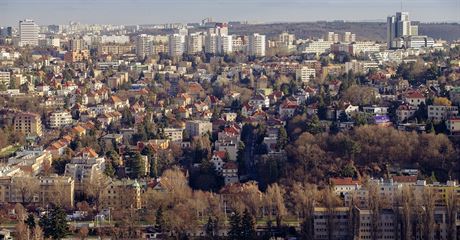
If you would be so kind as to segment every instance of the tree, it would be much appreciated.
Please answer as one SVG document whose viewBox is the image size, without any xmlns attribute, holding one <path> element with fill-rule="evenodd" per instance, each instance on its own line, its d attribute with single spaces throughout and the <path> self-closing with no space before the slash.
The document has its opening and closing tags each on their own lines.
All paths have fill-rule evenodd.
<svg viewBox="0 0 460 240">
<path fill-rule="evenodd" d="M 31 213 L 29 213 L 27 218 L 25 222 L 25 223 L 32 232 L 33 230 L 36 226 L 35 218 L 33 214 Z"/>
<path fill-rule="evenodd" d="M 275 216 L 277 225 L 279 228 L 281 225 L 282 219 L 287 213 L 287 211 L 284 200 L 284 197 L 283 197 L 285 193 L 284 189 L 280 187 L 276 182 L 268 187 L 266 192 L 265 195 L 265 202 L 266 208 L 269 214 L 270 220 L 273 212 L 277 215 Z"/>
<path fill-rule="evenodd" d="M 242 235 L 242 239 L 248 239 L 248 240 L 252 239 L 256 236 L 255 225 L 254 219 L 250 212 L 249 212 L 246 208 L 243 213 L 242 220 L 241 219 Z"/>
<path fill-rule="evenodd" d="M 235 211 L 230 217 L 229 221 L 230 223 L 230 228 L 228 234 L 229 239 L 232 240 L 237 240 L 242 239 L 242 229 L 241 222 L 242 220 L 240 215 L 238 211 Z"/>
<path fill-rule="evenodd" d="M 142 156 L 140 153 L 136 152 L 131 152 L 129 153 L 128 153 L 125 160 L 126 160 L 126 167 L 129 168 L 130 172 L 129 173 L 129 177 L 133 179 L 137 179 L 141 178 L 144 174 L 145 173 L 145 169 L 143 161 Z"/>
<path fill-rule="evenodd" d="M 213 219 L 210 215 L 208 219 L 208 220 L 205 226 L 206 235 L 211 239 L 214 239 L 218 233 L 218 221 L 217 219 Z"/>
<path fill-rule="evenodd" d="M 105 199 L 105 195 L 104 195 L 106 190 L 110 184 L 110 178 L 108 177 L 104 174 L 102 172 L 96 171 L 93 177 L 85 183 L 88 195 L 92 197 L 94 199 L 95 203 L 96 211 L 99 211 L 99 208 L 101 204 Z"/>
<path fill-rule="evenodd" d="M 165 224 L 166 226 L 163 214 L 163 209 L 161 205 L 157 210 L 156 212 L 155 219 L 155 229 L 160 233 L 162 233 L 164 230 Z"/>
<path fill-rule="evenodd" d="M 39 223 L 44 232 L 44 236 L 47 237 L 55 239 L 60 239 L 66 236 L 69 232 L 69 227 L 66 219 L 66 215 L 65 211 L 61 208 L 57 208 L 53 209 L 50 213 L 46 214 L 41 218 Z"/>
<path fill-rule="evenodd" d="M 280 127 L 278 131 L 278 135 L 277 146 L 279 149 L 284 149 L 288 143 L 289 141 L 287 133 L 285 128 L 284 127 Z"/>
<path fill-rule="evenodd" d="M 30 177 L 25 177 L 23 178 L 14 178 L 13 183 L 15 187 L 19 192 L 21 197 L 22 203 L 29 203 L 33 200 L 34 196 L 38 193 L 39 189 L 39 183 L 37 179 Z"/>
<path fill-rule="evenodd" d="M 78 233 L 79 233 L 79 235 L 80 239 L 85 240 L 89 233 L 89 231 L 88 227 L 84 226 L 82 227 L 81 227 Z"/>
</svg>

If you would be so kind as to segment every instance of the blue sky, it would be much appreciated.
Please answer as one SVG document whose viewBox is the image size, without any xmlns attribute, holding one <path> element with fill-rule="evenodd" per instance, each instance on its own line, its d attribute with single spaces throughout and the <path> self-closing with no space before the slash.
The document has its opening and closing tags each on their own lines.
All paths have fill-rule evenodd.
<svg viewBox="0 0 460 240">
<path fill-rule="evenodd" d="M 54 23 L 61 24 L 70 21 L 78 21 L 84 23 L 140 24 L 182 22 L 197 22 L 206 17 L 211 17 L 216 21 L 247 20 L 251 22 L 305 21 L 328 20 L 347 20 L 351 21 L 370 20 L 383 20 L 389 15 L 400 10 L 401 0 L 0 0 L 0 25 L 16 25 L 20 19 L 31 18 L 41 25 Z M 403 9 L 410 12 L 413 20 L 428 22 L 455 21 L 460 23 L 460 0 L 403 0 Z"/>
</svg>

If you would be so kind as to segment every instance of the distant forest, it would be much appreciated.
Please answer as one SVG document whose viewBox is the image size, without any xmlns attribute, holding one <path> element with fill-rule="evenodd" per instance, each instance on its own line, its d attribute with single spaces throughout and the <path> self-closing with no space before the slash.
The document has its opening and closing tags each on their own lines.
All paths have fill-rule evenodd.
<svg viewBox="0 0 460 240">
<path fill-rule="evenodd" d="M 298 38 L 317 37 L 315 38 L 323 37 L 328 32 L 338 32 L 336 33 L 351 32 L 356 33 L 358 40 L 386 41 L 386 23 L 380 22 L 344 22 L 339 21 L 335 22 L 314 22 L 292 23 L 255 24 L 247 25 L 235 25 L 230 27 L 229 30 L 231 34 L 240 34 L 242 35 L 257 32 L 272 37 L 284 31 L 287 31 L 295 34 Z M 442 39 L 451 41 L 460 39 L 460 24 L 456 23 L 419 23 L 419 34 L 431 36 L 435 39 Z"/>
</svg>

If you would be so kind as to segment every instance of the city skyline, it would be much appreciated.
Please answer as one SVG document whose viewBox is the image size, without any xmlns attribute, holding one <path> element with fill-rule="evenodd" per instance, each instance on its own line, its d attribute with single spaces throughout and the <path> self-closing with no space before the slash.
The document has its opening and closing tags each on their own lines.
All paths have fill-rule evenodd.
<svg viewBox="0 0 460 240">
<path fill-rule="evenodd" d="M 96 2 L 87 0 L 72 0 L 64 1 L 48 0 L 39 2 L 28 0 L 3 0 L 0 5 L 4 13 L 0 15 L 0 26 L 16 26 L 19 20 L 27 18 L 34 19 L 39 25 L 56 24 L 62 24 L 74 21 L 84 23 L 107 24 L 148 24 L 200 22 L 202 18 L 210 17 L 217 21 L 248 21 L 252 23 L 273 22 L 305 22 L 321 20 L 370 21 L 379 21 L 384 22 L 386 17 L 394 12 L 401 10 L 401 2 L 397 0 L 383 1 L 379 0 L 371 3 L 363 0 L 342 1 L 336 0 L 321 1 L 317 0 L 289 0 L 285 1 L 277 0 L 261 0 L 237 1 L 221 0 L 217 1 L 201 0 L 190 2 L 182 0 L 173 0 L 169 1 L 161 0 L 156 1 L 138 0 L 133 1 L 117 0 L 113 1 L 101 0 Z M 406 0 L 403 4 L 402 10 L 411 12 L 414 21 L 429 22 L 460 22 L 460 0 L 424 0 L 420 1 Z"/>
</svg>

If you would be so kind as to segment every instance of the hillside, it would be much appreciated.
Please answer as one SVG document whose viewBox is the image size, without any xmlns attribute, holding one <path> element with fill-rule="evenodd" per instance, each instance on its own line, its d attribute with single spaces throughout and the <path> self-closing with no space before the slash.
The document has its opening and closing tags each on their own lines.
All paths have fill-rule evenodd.
<svg viewBox="0 0 460 240">
<path fill-rule="evenodd" d="M 266 34 L 268 37 L 272 37 L 284 31 L 288 31 L 295 34 L 298 38 L 317 37 L 321 37 L 331 31 L 340 33 L 347 32 L 352 32 L 357 34 L 358 40 L 365 40 L 386 41 L 386 23 L 370 22 L 304 22 L 302 23 L 280 23 L 266 24 L 240 25 L 232 26 L 230 30 L 232 34 L 249 34 L 253 32 L 258 32 L 262 34 Z M 421 23 L 419 26 L 420 35 L 427 35 L 437 39 L 441 38 L 450 41 L 456 40 L 460 39 L 460 24 L 448 23 L 435 23 L 431 24 Z"/>
</svg>

